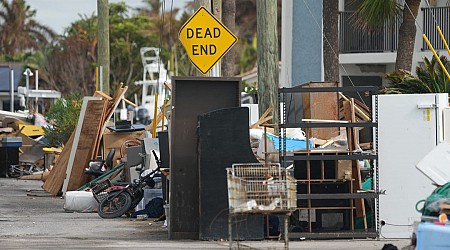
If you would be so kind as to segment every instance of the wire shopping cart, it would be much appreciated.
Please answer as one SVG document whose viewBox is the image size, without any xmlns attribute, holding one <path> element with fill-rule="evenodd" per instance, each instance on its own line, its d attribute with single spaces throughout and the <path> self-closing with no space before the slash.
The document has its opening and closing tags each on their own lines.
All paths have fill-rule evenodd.
<svg viewBox="0 0 450 250">
<path fill-rule="evenodd" d="M 284 238 L 285 248 L 288 249 L 288 219 L 291 214 L 297 207 L 296 190 L 296 181 L 293 175 L 293 170 L 284 168 L 277 163 L 264 164 L 264 163 L 256 164 L 233 164 L 231 168 L 227 168 L 227 179 L 229 203 L 229 231 L 230 249 L 232 246 L 232 217 L 241 214 L 273 214 L 284 215 L 285 220 L 284 227 Z"/>
</svg>

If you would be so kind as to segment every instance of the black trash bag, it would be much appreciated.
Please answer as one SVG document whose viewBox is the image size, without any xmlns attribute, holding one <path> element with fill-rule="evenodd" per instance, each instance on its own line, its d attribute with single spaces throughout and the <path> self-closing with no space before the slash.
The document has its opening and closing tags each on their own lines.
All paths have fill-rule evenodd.
<svg viewBox="0 0 450 250">
<path fill-rule="evenodd" d="M 138 215 L 147 214 L 148 218 L 158 218 L 164 214 L 164 206 L 163 208 L 164 203 L 162 198 L 158 197 L 157 197 L 155 198 L 154 198 L 147 203 L 144 209 L 134 212 L 131 217 L 134 218 L 138 217 L 136 216 Z"/>
<path fill-rule="evenodd" d="M 398 250 L 398 249 L 395 245 L 389 244 L 385 244 L 382 249 L 383 250 Z"/>
</svg>

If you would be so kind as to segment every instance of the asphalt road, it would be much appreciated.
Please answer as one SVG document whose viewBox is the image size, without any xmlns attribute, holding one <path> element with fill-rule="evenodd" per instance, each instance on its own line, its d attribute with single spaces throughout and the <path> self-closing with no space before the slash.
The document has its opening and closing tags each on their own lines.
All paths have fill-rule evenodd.
<svg viewBox="0 0 450 250">
<path fill-rule="evenodd" d="M 228 242 L 222 241 L 168 241 L 167 228 L 163 227 L 162 222 L 155 222 L 151 219 L 144 221 L 124 217 L 113 219 L 102 219 L 95 213 L 68 213 L 63 210 L 64 200 L 58 197 L 48 197 L 41 187 L 42 181 L 21 180 L 6 178 L 0 178 L 0 249 L 111 249 L 115 248 L 120 249 L 128 248 L 135 249 L 228 249 Z M 334 240 L 332 241 L 290 241 L 290 249 L 381 249 L 385 243 L 390 243 L 401 249 L 408 249 L 409 240 Z M 283 243 L 263 241 L 261 242 L 241 242 L 240 249 L 266 249 L 283 248 Z"/>
</svg>

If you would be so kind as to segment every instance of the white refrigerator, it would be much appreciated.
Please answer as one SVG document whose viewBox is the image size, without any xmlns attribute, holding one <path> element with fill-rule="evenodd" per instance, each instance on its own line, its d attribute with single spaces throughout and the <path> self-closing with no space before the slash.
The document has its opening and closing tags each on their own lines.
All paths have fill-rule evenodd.
<svg viewBox="0 0 450 250">
<path fill-rule="evenodd" d="M 378 178 L 380 190 L 385 190 L 385 194 L 379 196 L 378 214 L 381 226 L 378 228 L 381 238 L 407 238 L 411 237 L 414 221 L 420 221 L 421 214 L 416 211 L 416 204 L 419 200 L 426 199 L 435 188 L 431 181 L 415 167 L 417 163 L 443 140 L 442 114 L 444 108 L 448 107 L 448 94 L 404 94 L 402 95 L 380 95 L 373 97 L 373 110 L 378 109 L 378 156 Z M 375 102 L 378 97 L 378 103 Z"/>
</svg>

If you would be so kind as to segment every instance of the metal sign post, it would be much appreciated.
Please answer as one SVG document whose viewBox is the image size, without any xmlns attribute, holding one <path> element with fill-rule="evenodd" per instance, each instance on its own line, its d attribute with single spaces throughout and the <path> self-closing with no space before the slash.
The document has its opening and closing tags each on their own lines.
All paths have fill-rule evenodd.
<svg viewBox="0 0 450 250">
<path fill-rule="evenodd" d="M 14 71 L 12 68 L 10 71 L 10 104 L 11 102 L 10 107 L 10 111 L 13 112 L 14 112 L 14 91 L 15 93 L 14 86 Z"/>
<path fill-rule="evenodd" d="M 32 72 L 28 67 L 23 74 L 26 76 L 26 87 L 25 104 L 27 111 L 28 109 L 28 95 L 30 91 L 29 88 L 29 80 L 30 76 L 33 76 L 33 73 Z"/>
</svg>

